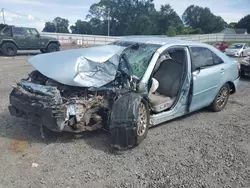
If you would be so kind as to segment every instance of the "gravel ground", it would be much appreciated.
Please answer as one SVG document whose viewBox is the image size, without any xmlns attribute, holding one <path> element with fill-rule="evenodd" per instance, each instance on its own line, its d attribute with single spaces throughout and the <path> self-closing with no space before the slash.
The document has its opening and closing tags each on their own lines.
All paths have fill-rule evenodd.
<svg viewBox="0 0 250 188">
<path fill-rule="evenodd" d="M 22 120 L 10 116 L 7 107 L 9 102 L 8 97 L 12 84 L 24 77 L 33 69 L 26 61 L 27 57 L 21 55 L 14 58 L 0 57 L 0 116 L 1 120 L 0 129 L 0 188 L 10 188 L 14 187 L 23 188 L 57 188 L 98 187 L 179 187 L 226 188 L 250 187 L 250 129 L 249 119 L 250 101 L 249 97 L 250 85 L 247 80 L 240 81 L 239 92 L 231 97 L 225 110 L 218 113 L 213 113 L 205 109 L 187 116 L 150 129 L 146 140 L 140 145 L 132 150 L 117 153 L 112 151 L 109 146 L 110 141 L 108 133 L 100 131 L 91 133 L 85 133 L 77 137 L 71 134 L 48 134 L 45 140 L 41 138 L 39 127 L 29 124 Z"/>
</svg>

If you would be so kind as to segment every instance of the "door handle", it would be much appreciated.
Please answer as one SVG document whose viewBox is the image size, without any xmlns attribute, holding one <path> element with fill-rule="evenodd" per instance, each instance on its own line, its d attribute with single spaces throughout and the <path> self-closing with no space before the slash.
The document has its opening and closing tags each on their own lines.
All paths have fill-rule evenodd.
<svg viewBox="0 0 250 188">
<path fill-rule="evenodd" d="M 220 72 L 220 73 L 224 74 L 225 72 L 226 71 L 222 68 Z"/>
</svg>

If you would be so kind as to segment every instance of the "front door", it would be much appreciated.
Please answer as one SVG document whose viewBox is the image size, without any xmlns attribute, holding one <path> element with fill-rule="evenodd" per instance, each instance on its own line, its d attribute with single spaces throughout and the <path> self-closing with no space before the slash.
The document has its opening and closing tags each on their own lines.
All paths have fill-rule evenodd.
<svg viewBox="0 0 250 188">
<path fill-rule="evenodd" d="M 31 28 L 27 28 L 25 29 L 26 33 L 26 37 L 27 35 L 26 39 L 28 44 L 29 49 L 40 49 L 41 43 L 41 39 L 39 38 L 39 34 L 36 29 Z"/>
<path fill-rule="evenodd" d="M 215 53 L 210 50 L 206 48 L 200 47 L 191 47 L 192 61 L 192 65 L 193 69 L 192 73 L 193 83 L 193 93 L 192 100 L 190 106 L 190 112 L 200 109 L 207 106 L 212 103 L 220 87 L 224 81 L 225 76 L 224 62 Z"/>
</svg>

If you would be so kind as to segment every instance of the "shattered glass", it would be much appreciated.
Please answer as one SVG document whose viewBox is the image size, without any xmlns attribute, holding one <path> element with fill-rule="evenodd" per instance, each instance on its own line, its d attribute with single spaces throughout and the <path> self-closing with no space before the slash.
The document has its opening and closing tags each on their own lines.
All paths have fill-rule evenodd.
<svg viewBox="0 0 250 188">
<path fill-rule="evenodd" d="M 155 52 L 159 47 L 159 45 L 151 44 L 139 44 L 138 48 L 129 48 L 125 49 L 123 53 L 125 53 L 131 65 L 133 74 L 139 78 L 141 78 L 144 74 L 152 57 Z"/>
</svg>

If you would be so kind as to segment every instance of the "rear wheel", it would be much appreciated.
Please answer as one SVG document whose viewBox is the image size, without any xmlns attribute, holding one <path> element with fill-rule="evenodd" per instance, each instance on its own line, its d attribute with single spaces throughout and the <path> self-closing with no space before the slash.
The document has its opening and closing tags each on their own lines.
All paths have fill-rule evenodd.
<svg viewBox="0 0 250 188">
<path fill-rule="evenodd" d="M 217 112 L 218 112 L 224 109 L 227 103 L 230 93 L 230 88 L 229 84 L 225 84 L 219 91 L 214 100 L 212 104 L 211 103 L 211 107 L 212 111 Z"/>
<path fill-rule="evenodd" d="M 15 44 L 11 43 L 4 43 L 2 46 L 2 50 L 4 55 L 9 56 L 13 56 L 17 55 L 17 48 Z"/>
<path fill-rule="evenodd" d="M 49 44 L 47 48 L 47 52 L 52 53 L 50 52 L 55 52 L 60 51 L 60 49 L 58 45 L 54 43 L 50 43 L 52 44 Z"/>
</svg>

